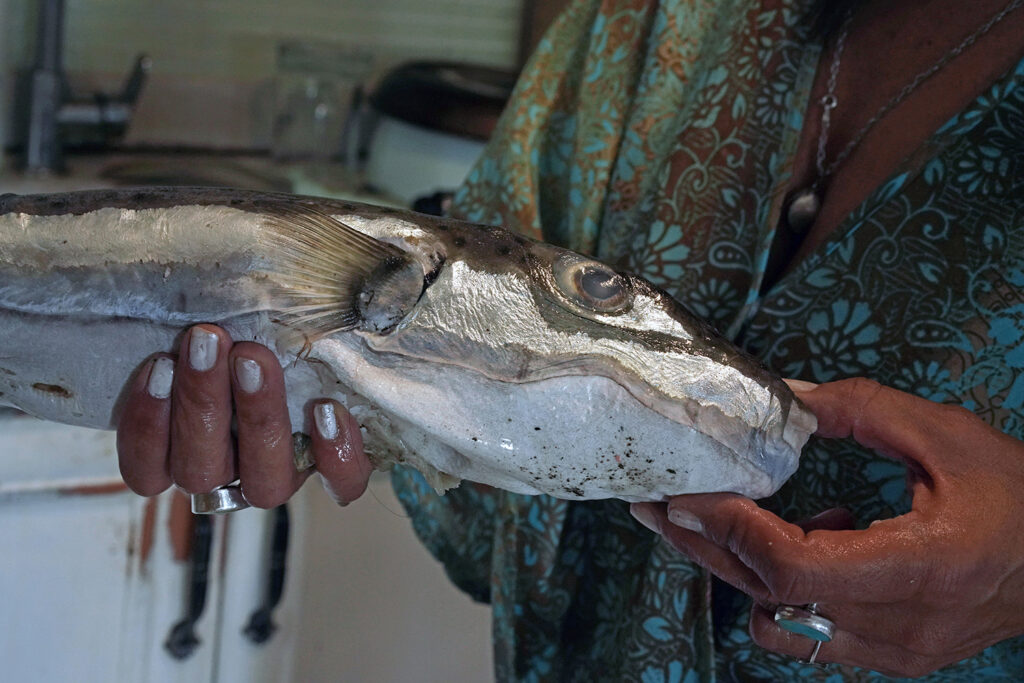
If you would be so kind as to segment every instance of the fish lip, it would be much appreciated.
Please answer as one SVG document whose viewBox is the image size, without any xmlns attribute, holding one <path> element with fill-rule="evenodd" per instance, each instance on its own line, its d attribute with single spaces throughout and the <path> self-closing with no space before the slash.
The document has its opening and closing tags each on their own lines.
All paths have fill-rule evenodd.
<svg viewBox="0 0 1024 683">
<path fill-rule="evenodd" d="M 742 417 L 728 414 L 718 405 L 711 402 L 703 403 L 696 399 L 686 402 L 667 396 L 641 380 L 634 382 L 612 373 L 591 371 L 583 374 L 597 375 L 612 381 L 634 400 L 649 410 L 671 421 L 701 433 L 729 448 L 737 459 L 751 463 L 757 470 L 764 471 L 772 481 L 781 483 L 796 470 L 783 451 L 786 444 L 799 454 L 801 445 L 796 445 L 803 425 L 790 419 L 796 406 L 795 397 L 790 397 L 789 408 L 785 407 L 785 397 L 780 397 L 769 390 L 769 403 L 775 407 L 768 409 L 768 424 L 752 425 L 744 423 Z M 712 428 L 717 420 L 728 426 L 739 423 L 750 432 L 746 439 L 725 439 L 723 433 Z M 797 415 L 810 414 L 807 410 L 797 410 Z M 568 375 L 551 375 L 548 380 Z M 746 448 L 738 447 L 745 442 Z"/>
<path fill-rule="evenodd" d="M 664 394 L 640 378 L 633 380 L 627 371 L 617 373 L 609 370 L 608 357 L 591 355 L 568 357 L 540 366 L 535 366 L 515 377 L 498 377 L 487 373 L 475 366 L 444 359 L 432 359 L 396 353 L 403 361 L 448 365 L 476 375 L 486 381 L 514 385 L 538 384 L 558 381 L 563 378 L 595 376 L 608 380 L 620 388 L 623 394 L 647 410 L 685 428 L 698 432 L 724 446 L 747 471 L 763 476 L 764 497 L 773 493 L 795 470 L 798 459 L 785 451 L 787 446 L 797 455 L 800 451 L 800 430 L 788 420 L 789 409 L 784 408 L 786 396 L 777 395 L 767 388 L 773 408 L 767 411 L 770 424 L 750 425 L 737 415 L 730 415 L 713 403 L 701 403 L 696 400 L 683 401 Z M 728 426 L 740 425 L 741 436 L 733 437 L 734 430 L 717 430 L 712 428 L 715 424 Z M 388 355 L 392 352 L 378 350 L 369 345 L 372 353 Z M 789 388 L 780 381 L 784 392 Z M 790 391 L 789 400 L 795 401 Z"/>
</svg>

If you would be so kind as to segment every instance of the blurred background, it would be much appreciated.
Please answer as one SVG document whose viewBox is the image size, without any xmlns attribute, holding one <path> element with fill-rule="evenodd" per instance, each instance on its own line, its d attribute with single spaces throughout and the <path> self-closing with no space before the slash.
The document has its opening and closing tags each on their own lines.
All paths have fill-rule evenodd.
<svg viewBox="0 0 1024 683">
<path fill-rule="evenodd" d="M 525 60 L 566 0 L 138 0 L 0 0 L 0 192 L 31 193 L 145 184 L 208 185 L 333 196 L 440 212 L 487 141 Z M 119 481 L 112 434 L 51 425 L 0 407 L 0 679 L 40 681 L 483 681 L 492 678 L 489 611 L 455 590 L 415 537 L 385 475 L 376 475 L 366 497 L 339 510 L 312 479 L 286 509 L 204 518 L 191 516 L 185 496 L 171 492 L 147 501 L 133 495 Z"/>
</svg>

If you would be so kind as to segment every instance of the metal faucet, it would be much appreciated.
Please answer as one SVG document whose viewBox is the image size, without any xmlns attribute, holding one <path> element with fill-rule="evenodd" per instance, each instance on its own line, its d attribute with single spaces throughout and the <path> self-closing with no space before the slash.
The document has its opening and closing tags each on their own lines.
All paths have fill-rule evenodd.
<svg viewBox="0 0 1024 683">
<path fill-rule="evenodd" d="M 62 67 L 64 0 L 39 0 L 39 7 L 36 58 L 31 75 L 26 157 L 26 171 L 40 173 L 57 172 L 63 169 L 63 147 L 72 139 L 104 145 L 109 144 L 122 136 L 130 122 L 132 110 L 151 67 L 151 60 L 145 55 L 139 55 L 120 92 L 115 95 L 96 93 L 88 98 L 74 98 L 66 85 Z"/>
</svg>

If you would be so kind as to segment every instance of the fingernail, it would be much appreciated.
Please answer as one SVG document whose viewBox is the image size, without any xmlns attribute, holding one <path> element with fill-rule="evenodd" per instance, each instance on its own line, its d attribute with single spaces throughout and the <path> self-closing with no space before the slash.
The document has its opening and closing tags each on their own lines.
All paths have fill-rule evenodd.
<svg viewBox="0 0 1024 683">
<path fill-rule="evenodd" d="M 160 399 L 167 399 L 170 395 L 173 382 L 174 368 L 174 362 L 170 358 L 162 357 L 156 359 L 152 364 L 147 382 L 147 391 L 153 398 Z"/>
<path fill-rule="evenodd" d="M 237 358 L 235 364 L 236 379 L 241 390 L 245 393 L 252 394 L 258 392 L 262 387 L 262 371 L 260 365 L 255 361 L 251 359 Z"/>
<path fill-rule="evenodd" d="M 819 385 L 811 382 L 793 379 L 784 379 L 784 380 L 793 392 L 808 392 L 818 387 Z"/>
<path fill-rule="evenodd" d="M 699 534 L 703 534 L 704 530 L 703 525 L 697 516 L 690 512 L 679 508 L 673 508 L 668 511 L 668 518 L 671 523 Z"/>
<path fill-rule="evenodd" d="M 326 478 L 320 473 L 318 473 L 322 486 L 327 494 L 338 506 L 343 507 L 349 506 L 349 502 L 336 493 Z"/>
<path fill-rule="evenodd" d="M 332 403 L 327 402 L 319 404 L 314 408 L 314 419 L 317 430 L 321 437 L 326 440 L 333 440 L 337 438 L 339 434 L 339 430 L 336 413 Z"/>
<path fill-rule="evenodd" d="M 632 504 L 630 507 L 630 512 L 633 517 L 646 528 L 657 534 L 661 534 L 661 528 L 660 521 L 653 513 L 647 505 L 643 504 Z"/>
<path fill-rule="evenodd" d="M 191 331 L 189 343 L 189 364 L 195 371 L 207 371 L 213 368 L 217 361 L 218 349 L 218 336 L 201 328 Z"/>
</svg>

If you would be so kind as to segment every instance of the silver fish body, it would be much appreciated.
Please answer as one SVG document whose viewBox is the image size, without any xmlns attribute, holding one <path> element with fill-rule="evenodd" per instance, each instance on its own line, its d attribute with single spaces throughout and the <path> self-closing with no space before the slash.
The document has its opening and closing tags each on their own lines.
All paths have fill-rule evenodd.
<svg viewBox="0 0 1024 683">
<path fill-rule="evenodd" d="M 641 278 L 623 274 L 577 254 L 494 228 L 340 201 L 215 189 L 154 188 L 0 198 L 0 402 L 46 419 L 104 429 L 115 427 L 119 400 L 131 372 L 155 351 L 173 351 L 186 327 L 203 321 L 222 325 L 236 338 L 262 342 L 275 351 L 283 364 L 294 431 L 307 433 L 304 408 L 313 399 L 332 395 L 346 404 L 363 426 L 367 451 L 382 465 L 399 460 L 417 466 L 438 489 L 466 479 L 529 494 L 544 493 L 571 499 L 659 500 L 680 493 L 733 491 L 754 497 L 770 495 L 791 475 L 816 420 L 781 380 Z"/>
</svg>

